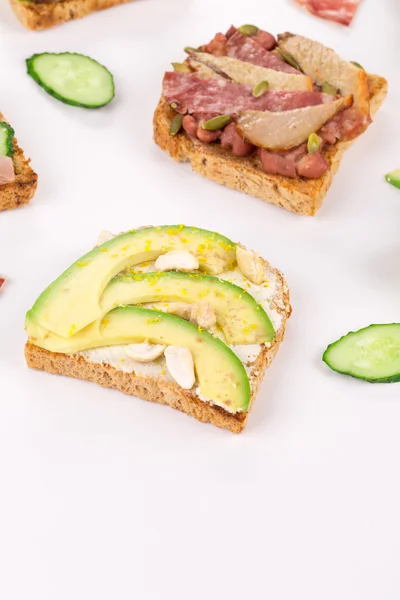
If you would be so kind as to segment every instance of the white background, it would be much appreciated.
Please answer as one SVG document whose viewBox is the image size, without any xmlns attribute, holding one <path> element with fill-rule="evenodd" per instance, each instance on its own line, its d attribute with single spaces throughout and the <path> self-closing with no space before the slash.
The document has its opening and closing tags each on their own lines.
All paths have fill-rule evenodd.
<svg viewBox="0 0 400 600">
<path fill-rule="evenodd" d="M 288 0 L 140 0 L 46 32 L 28 32 L 16 20 L 5 0 L 0 1 L 0 108 L 12 124 L 39 177 L 39 191 L 29 207 L 0 214 L 0 271 L 10 278 L 0 298 L 0 597 L 4 600 L 196 600 L 213 599 L 330 600 L 397 600 L 400 596 L 400 385 L 372 385 L 334 374 L 320 360 L 326 345 L 349 331 L 373 323 L 400 321 L 399 235 L 400 191 L 385 183 L 383 173 L 400 166 L 399 0 L 364 0 L 353 25 L 348 29 L 314 18 Z M 245 432 L 239 436 L 199 423 L 183 414 L 89 384 L 28 370 L 24 362 L 24 315 L 42 289 L 95 243 L 99 230 L 121 231 L 143 224 L 186 223 L 216 230 L 257 250 L 287 275 L 294 310 L 285 342 L 265 379 Z M 152 142 L 152 115 L 169 62 L 183 60 L 183 47 L 209 41 L 215 32 L 249 21 L 275 33 L 288 30 L 314 37 L 390 80 L 390 96 L 366 134 L 349 150 L 323 206 L 315 218 L 294 215 L 209 182 L 161 152 Z M 115 75 L 117 97 L 107 108 L 96 111 L 68 107 L 48 97 L 25 73 L 24 58 L 42 51 L 73 51 L 88 54 L 106 65 Z"/>
</svg>

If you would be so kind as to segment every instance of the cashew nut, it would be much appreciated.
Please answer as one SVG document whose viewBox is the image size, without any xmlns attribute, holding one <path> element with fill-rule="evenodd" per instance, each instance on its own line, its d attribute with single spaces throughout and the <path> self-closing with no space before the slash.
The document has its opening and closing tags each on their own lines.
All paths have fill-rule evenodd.
<svg viewBox="0 0 400 600">
<path fill-rule="evenodd" d="M 205 301 L 199 301 L 201 302 L 194 303 L 191 308 L 190 321 L 204 329 L 208 330 L 216 324 L 216 316 L 213 307 L 209 302 Z"/>
<path fill-rule="evenodd" d="M 138 362 L 146 363 L 151 362 L 163 354 L 166 347 L 163 345 L 151 344 L 147 342 L 142 342 L 144 343 L 131 344 L 126 347 L 126 352 L 129 357 Z"/>
<path fill-rule="evenodd" d="M 189 321 L 191 317 L 191 313 L 192 307 L 190 304 L 174 302 L 168 303 L 167 312 L 169 313 Z"/>
<path fill-rule="evenodd" d="M 237 244 L 236 251 L 236 259 L 240 270 L 245 277 L 253 283 L 260 286 L 265 280 L 265 269 L 263 261 L 257 253 L 251 250 L 248 250 Z"/>
<path fill-rule="evenodd" d="M 175 270 L 185 272 L 190 272 L 199 269 L 199 261 L 194 255 L 189 252 L 181 251 L 172 251 L 159 256 L 155 263 L 155 268 L 159 271 L 166 271 Z"/>
<path fill-rule="evenodd" d="M 181 388 L 188 390 L 192 388 L 195 382 L 194 364 L 191 352 L 188 348 L 179 346 L 168 346 L 165 351 L 166 364 L 169 372 L 172 377 Z"/>
<path fill-rule="evenodd" d="M 98 246 L 103 244 L 109 241 L 115 237 L 115 235 L 110 232 L 106 230 L 100 232 L 97 242 L 97 244 Z"/>
<path fill-rule="evenodd" d="M 167 312 L 189 321 L 196 325 L 197 325 L 204 329 L 208 330 L 216 324 L 216 317 L 212 305 L 206 301 L 201 301 L 193 304 L 181 303 L 171 303 L 168 305 Z"/>
</svg>

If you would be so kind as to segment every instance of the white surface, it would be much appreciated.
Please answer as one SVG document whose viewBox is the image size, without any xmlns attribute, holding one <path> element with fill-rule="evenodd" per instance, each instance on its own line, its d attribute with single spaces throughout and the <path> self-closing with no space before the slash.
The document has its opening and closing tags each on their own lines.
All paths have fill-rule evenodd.
<svg viewBox="0 0 400 600">
<path fill-rule="evenodd" d="M 383 174 L 400 164 L 399 78 L 398 73 L 400 6 L 397 0 L 365 0 L 350 30 L 315 19 L 288 0 L 141 0 L 44 33 L 30 33 L 21 27 L 3 0 L 0 9 L 1 110 L 9 118 L 41 179 L 37 195 L 29 208 L 0 214 L 0 270 L 11 278 L 0 298 L 0 597 L 4 600 L 188 600 L 221 599 L 322 600 L 398 600 L 400 593 L 400 506 L 399 459 L 400 385 L 373 386 L 333 374 L 321 362 L 323 347 L 348 331 L 373 322 L 399 321 L 400 192 L 384 183 Z M 267 376 L 245 432 L 240 437 L 196 422 L 183 414 L 86 383 L 29 371 L 23 362 L 24 314 L 42 289 L 94 243 L 102 228 L 115 232 L 138 225 L 183 222 L 216 229 L 258 251 L 284 272 L 291 288 L 294 311 L 285 343 Z M 170 61 L 182 59 L 182 47 L 208 41 L 216 30 L 226 30 L 231 23 L 254 22 L 272 31 L 293 30 L 319 39 L 390 80 L 391 94 L 373 125 L 347 154 L 321 211 L 314 219 L 294 215 L 210 183 L 165 156 L 152 142 L 152 113 L 158 99 L 162 76 Z M 25 74 L 24 59 L 37 51 L 81 51 L 105 63 L 115 75 L 118 96 L 108 108 L 93 112 L 67 107 L 46 95 Z"/>
</svg>

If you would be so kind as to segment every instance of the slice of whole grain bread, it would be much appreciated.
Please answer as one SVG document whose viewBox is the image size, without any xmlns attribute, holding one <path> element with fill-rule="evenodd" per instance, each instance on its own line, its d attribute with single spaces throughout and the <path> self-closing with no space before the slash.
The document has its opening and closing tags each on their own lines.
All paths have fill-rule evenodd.
<svg viewBox="0 0 400 600">
<path fill-rule="evenodd" d="M 170 123 L 174 113 L 162 96 L 153 118 L 154 138 L 156 144 L 178 162 L 190 162 L 193 170 L 216 182 L 256 197 L 296 213 L 313 216 L 321 206 L 345 151 L 353 142 L 338 142 L 324 153 L 330 167 L 327 173 L 318 179 L 294 179 L 279 175 L 272 175 L 265 173 L 257 156 L 252 156 L 245 158 L 235 156 L 229 151 L 222 149 L 218 143 L 206 144 L 191 138 L 182 132 L 172 137 L 169 132 Z M 372 116 L 376 113 L 387 95 L 387 81 L 378 75 L 368 75 Z"/>
<path fill-rule="evenodd" d="M 33 196 L 37 187 L 38 177 L 30 165 L 30 160 L 25 158 L 24 153 L 18 145 L 17 141 L 14 137 L 14 153 L 13 157 L 14 169 L 16 177 L 14 181 L 4 185 L 0 185 L 0 211 L 8 209 L 12 209 L 28 203 Z M 0 112 L 0 122 L 7 121 Z"/>
<path fill-rule="evenodd" d="M 275 269 L 271 269 L 276 277 L 276 291 L 271 300 L 273 308 L 281 315 L 281 325 L 275 333 L 274 339 L 270 344 L 262 346 L 262 350 L 255 361 L 250 367 L 251 399 L 248 412 L 230 413 L 222 408 L 200 400 L 194 391 L 183 389 L 173 382 L 164 379 L 138 375 L 121 371 L 107 364 L 92 363 L 81 356 L 50 352 L 28 341 L 25 347 L 25 355 L 28 367 L 54 374 L 63 375 L 96 383 L 104 387 L 112 388 L 133 396 L 156 403 L 168 405 L 195 418 L 199 421 L 209 423 L 239 434 L 244 428 L 266 370 L 272 362 L 284 338 L 288 319 L 291 313 L 291 308 L 287 284 L 280 272 Z"/>
<path fill-rule="evenodd" d="M 40 30 L 47 29 L 67 21 L 83 17 L 88 15 L 93 12 L 109 8 L 114 6 L 132 1 L 133 0 L 58 0 L 38 4 L 28 1 L 10 0 L 11 5 L 15 13 L 21 22 L 28 28 L 32 30 Z"/>
</svg>

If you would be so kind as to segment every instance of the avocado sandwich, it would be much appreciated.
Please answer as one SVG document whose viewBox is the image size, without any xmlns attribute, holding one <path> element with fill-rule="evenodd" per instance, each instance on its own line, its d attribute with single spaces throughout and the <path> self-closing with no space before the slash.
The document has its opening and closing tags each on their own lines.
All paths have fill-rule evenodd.
<svg viewBox="0 0 400 600">
<path fill-rule="evenodd" d="M 132 0 L 10 0 L 11 5 L 16 15 L 24 26 L 32 30 L 40 30 L 47 29 L 64 22 L 86 16 L 93 12 L 105 9 L 131 1 Z"/>
<path fill-rule="evenodd" d="M 28 203 L 33 196 L 36 190 L 38 177 L 31 167 L 22 150 L 18 145 L 13 129 L 0 112 L 0 211 L 14 208 Z"/>
<path fill-rule="evenodd" d="M 282 275 L 256 253 L 218 233 L 182 225 L 137 228 L 116 236 L 103 231 L 95 248 L 77 260 L 40 295 L 26 316 L 27 343 L 25 349 L 27 364 L 31 368 L 90 381 L 150 401 L 168 405 L 196 418 L 237 433 L 243 430 L 266 369 L 271 363 L 285 335 L 286 323 L 291 311 L 288 288 Z"/>
</svg>

